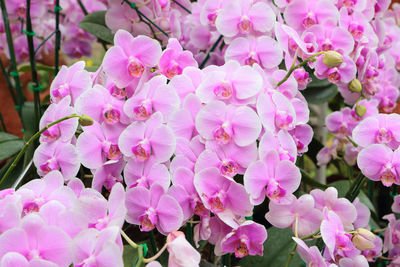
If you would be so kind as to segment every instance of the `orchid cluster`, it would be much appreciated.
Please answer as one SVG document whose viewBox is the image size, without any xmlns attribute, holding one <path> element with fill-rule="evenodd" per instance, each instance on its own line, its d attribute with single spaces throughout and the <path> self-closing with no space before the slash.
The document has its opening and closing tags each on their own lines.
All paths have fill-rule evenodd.
<svg viewBox="0 0 400 267">
<path fill-rule="evenodd" d="M 385 0 L 343 1 L 318 0 L 266 1 L 259 0 L 145 1 L 83 1 L 89 12 L 108 8 L 105 17 L 107 26 L 114 32 L 114 45 L 107 50 L 101 65 L 95 72 L 88 72 L 83 61 L 61 69 L 50 86 L 51 104 L 42 117 L 40 143 L 32 159 L 40 177 L 15 190 L 0 190 L 0 266 L 122 266 L 123 237 L 135 248 L 139 247 L 121 230 L 128 224 L 136 225 L 141 232 L 157 231 L 168 238 L 165 247 L 150 259 L 141 259 L 150 266 L 161 266 L 156 259 L 167 248 L 169 253 L 169 266 L 198 266 L 201 258 L 197 249 L 204 241 L 212 245 L 216 256 L 233 253 L 236 258 L 266 253 L 263 245 L 268 237 L 266 227 L 252 219 L 255 206 L 266 204 L 265 219 L 274 227 L 292 229 L 295 248 L 307 266 L 367 266 L 387 252 L 393 267 L 400 263 L 400 224 L 393 213 L 385 216 L 389 223 L 383 240 L 370 225 L 371 211 L 361 198 L 342 198 L 335 187 L 323 185 L 308 192 L 306 187 L 301 187 L 302 172 L 295 162 L 307 152 L 313 137 L 313 129 L 309 124 L 310 110 L 302 92 L 312 80 L 312 75 L 336 85 L 348 106 L 328 115 L 325 128 L 333 135 L 317 156 L 320 166 L 342 156 L 349 166 L 357 165 L 364 176 L 387 186 L 400 183 L 400 115 L 391 114 L 399 97 L 400 75 L 399 35 L 400 4 L 388 10 L 390 2 Z M 68 1 L 63 8 L 69 15 L 65 17 L 65 54 L 76 57 L 89 54 L 92 38 L 71 23 L 83 17 L 75 3 Z M 83 123 L 74 117 L 47 128 L 48 124 L 74 114 L 89 116 L 93 121 Z M 179 230 L 193 226 L 194 248 Z M 37 2 L 37 20 L 49 8 L 50 3 Z M 396 197 L 392 209 L 396 213 L 400 213 L 400 197 Z M 79 176 L 84 180 L 91 179 L 91 188 L 86 188 Z M 316 239 L 321 242 L 313 247 L 308 242 Z"/>
<path fill-rule="evenodd" d="M 96 39 L 94 36 L 79 28 L 78 24 L 84 17 L 86 12 L 91 12 L 103 10 L 107 9 L 107 1 L 99 0 L 81 0 L 85 11 L 84 12 L 75 0 L 60 1 L 61 12 L 60 21 L 60 28 L 62 39 L 62 52 L 67 56 L 71 58 L 79 58 L 83 56 L 90 56 L 92 51 L 92 44 Z M 30 11 L 34 32 L 34 45 L 37 50 L 36 59 L 44 59 L 49 53 L 55 49 L 54 41 L 55 37 L 55 27 L 56 23 L 55 18 L 55 5 L 54 0 L 32 0 L 30 4 Z M 17 64 L 24 63 L 29 61 L 29 54 L 26 33 L 24 33 L 27 8 L 27 0 L 5 0 L 11 32 L 13 37 L 13 43 Z M 2 18 L 0 14 L 0 53 L 9 56 L 9 51 L 7 45 L 6 34 Z"/>
</svg>

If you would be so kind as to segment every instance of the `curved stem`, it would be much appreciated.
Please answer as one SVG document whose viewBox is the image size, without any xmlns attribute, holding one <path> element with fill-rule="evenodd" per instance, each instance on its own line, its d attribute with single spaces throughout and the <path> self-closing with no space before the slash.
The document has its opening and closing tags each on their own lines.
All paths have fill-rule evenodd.
<svg viewBox="0 0 400 267">
<path fill-rule="evenodd" d="M 325 53 L 325 51 L 321 51 L 323 52 L 319 52 L 311 56 L 302 62 L 296 65 L 291 67 L 283 79 L 279 82 L 278 82 L 276 87 L 278 87 L 288 80 L 288 79 L 295 69 L 299 68 L 305 65 L 309 62 L 314 60 L 316 56 L 320 55 Z M 295 62 L 295 58 L 294 61 L 292 62 Z"/>
<path fill-rule="evenodd" d="M 291 250 L 285 265 L 285 267 L 289 267 L 292 260 L 295 254 L 295 251 L 297 247 L 297 243 L 294 243 L 294 244 Z"/>
<path fill-rule="evenodd" d="M 155 260 L 164 252 L 167 247 L 167 243 L 165 243 L 163 247 L 156 253 L 158 254 L 156 254 L 150 258 L 143 258 L 143 262 L 146 263 L 148 263 Z"/>
<path fill-rule="evenodd" d="M 0 185 L 3 183 L 6 178 L 10 175 L 13 170 L 17 165 L 17 164 L 26 151 L 30 144 L 31 144 L 38 138 L 39 138 L 42 133 L 51 127 L 63 121 L 73 118 L 80 118 L 81 116 L 76 114 L 72 114 L 72 115 L 67 116 L 57 120 L 47 125 L 42 129 L 36 133 L 27 141 L 22 149 L 12 163 L 3 176 L 0 181 Z"/>
<path fill-rule="evenodd" d="M 199 67 L 201 69 L 203 68 L 209 59 L 210 57 L 210 53 L 212 53 L 217 47 L 219 43 L 223 38 L 223 35 L 220 35 L 214 44 L 211 48 L 206 55 L 206 56 L 202 62 L 201 63 Z"/>
<path fill-rule="evenodd" d="M 128 236 L 121 228 L 121 234 L 127 242 L 128 244 L 134 248 L 138 248 L 140 246 L 138 245 L 128 237 Z"/>
<path fill-rule="evenodd" d="M 54 73 L 56 76 L 59 70 L 59 53 L 61 45 L 61 32 L 59 28 L 60 22 L 60 0 L 55 0 L 55 8 L 56 6 L 55 13 L 56 17 L 55 22 L 55 32 L 56 36 L 55 45 L 55 61 L 54 65 L 55 67 L 55 71 Z"/>
</svg>

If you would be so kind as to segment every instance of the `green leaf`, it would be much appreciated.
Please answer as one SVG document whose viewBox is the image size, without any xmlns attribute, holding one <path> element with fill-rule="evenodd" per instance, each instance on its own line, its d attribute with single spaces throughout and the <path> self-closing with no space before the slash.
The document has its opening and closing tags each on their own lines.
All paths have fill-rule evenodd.
<svg viewBox="0 0 400 267">
<path fill-rule="evenodd" d="M 38 63 L 36 65 L 37 70 L 39 71 L 54 72 L 54 67 L 45 65 Z M 23 64 L 19 66 L 17 70 L 19 71 L 17 72 L 30 72 L 31 70 L 31 65 L 29 64 Z"/>
<path fill-rule="evenodd" d="M 10 157 L 17 153 L 21 150 L 24 145 L 24 143 L 23 141 L 19 139 L 20 140 L 11 140 L 3 142 L 0 143 L 0 161 L 1 161 Z"/>
<path fill-rule="evenodd" d="M 331 83 L 327 80 L 320 80 L 313 76 L 312 77 L 312 81 L 302 93 L 303 95 L 306 99 L 308 103 L 315 104 L 321 104 L 329 101 L 333 98 L 335 97 L 338 92 L 337 87 L 336 85 Z"/>
<path fill-rule="evenodd" d="M 0 144 L 4 142 L 12 141 L 17 140 L 21 139 L 20 138 L 14 135 L 3 132 L 0 132 Z"/>
<path fill-rule="evenodd" d="M 27 142 L 36 132 L 38 128 L 35 123 L 34 103 L 32 102 L 25 102 L 21 110 L 21 116 L 24 129 L 24 141 Z M 24 161 L 23 167 L 26 167 L 32 158 L 35 150 L 34 144 L 31 144 L 28 148 L 25 153 L 23 163 Z"/>
<path fill-rule="evenodd" d="M 91 34 L 108 43 L 113 44 L 114 35 L 113 34 L 109 28 L 107 28 L 105 21 L 105 17 L 106 11 L 98 11 L 87 15 L 79 24 L 79 27 L 84 30 Z"/>
<path fill-rule="evenodd" d="M 125 245 L 123 249 L 123 258 L 124 266 L 127 267 L 133 267 L 136 261 L 138 256 L 137 249 L 135 249 L 129 245 Z"/>
<path fill-rule="evenodd" d="M 263 256 L 248 256 L 239 261 L 239 265 L 243 267 L 268 266 L 284 266 L 288 258 L 290 252 L 295 242 L 292 239 L 293 234 L 291 229 L 288 228 L 284 229 L 280 229 L 273 227 L 267 228 L 268 236 L 267 240 L 264 244 L 264 251 Z M 291 267 L 295 267 L 302 266 L 302 261 L 298 254 L 296 253 L 293 258 L 290 265 Z"/>
</svg>

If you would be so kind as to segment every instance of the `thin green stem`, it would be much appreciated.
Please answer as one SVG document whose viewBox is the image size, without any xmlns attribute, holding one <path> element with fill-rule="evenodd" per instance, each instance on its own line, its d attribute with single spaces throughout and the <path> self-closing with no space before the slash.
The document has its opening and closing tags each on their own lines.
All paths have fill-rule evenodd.
<svg viewBox="0 0 400 267">
<path fill-rule="evenodd" d="M 140 247 L 140 246 L 130 239 L 128 235 L 121 229 L 121 234 L 123 237 L 131 247 L 136 248 Z"/>
<path fill-rule="evenodd" d="M 54 31 L 46 37 L 35 49 L 35 55 L 36 55 L 41 47 L 55 34 L 57 33 Z"/>
<path fill-rule="evenodd" d="M 55 0 L 55 32 L 56 36 L 55 45 L 55 66 L 54 64 L 55 69 L 54 73 L 56 76 L 59 70 L 59 53 L 61 46 L 61 32 L 59 28 L 60 22 L 60 8 L 61 10 L 60 4 L 60 0 Z"/>
<path fill-rule="evenodd" d="M 350 202 L 353 202 L 354 200 L 358 195 L 364 183 L 367 179 L 364 175 L 360 173 L 358 177 L 351 186 L 345 196 Z"/>
<path fill-rule="evenodd" d="M 3 74 L 3 76 L 5 79 L 7 86 L 9 89 L 11 96 L 13 100 L 14 104 L 17 104 L 17 98 L 13 89 L 13 86 L 11 82 L 10 78 L 6 69 L 1 59 L 0 60 L 0 68 Z"/>
<path fill-rule="evenodd" d="M 143 256 L 142 260 L 144 263 L 148 263 L 153 261 L 157 259 L 157 258 L 161 256 L 161 255 L 165 250 L 167 247 L 167 243 L 165 243 L 163 247 L 153 256 L 150 258 L 144 258 Z M 136 266 L 138 266 L 137 264 Z"/>
<path fill-rule="evenodd" d="M 316 56 L 320 55 L 325 53 L 325 51 L 321 51 L 323 52 L 319 52 L 311 56 L 302 62 L 296 65 L 291 67 L 283 79 L 279 82 L 278 82 L 276 87 L 278 87 L 288 80 L 288 79 L 295 69 L 302 67 L 308 63 L 309 62 L 314 60 Z M 294 61 L 295 63 L 295 58 Z"/>
<path fill-rule="evenodd" d="M 286 262 L 285 267 L 289 267 L 292 260 L 295 254 L 296 249 L 297 247 L 297 243 L 294 243 L 294 244 L 289 254 L 288 258 Z"/>
<path fill-rule="evenodd" d="M 199 67 L 200 69 L 204 68 L 205 65 L 209 59 L 210 58 L 210 54 L 216 49 L 219 43 L 223 38 L 223 35 L 220 35 L 214 44 L 211 48 L 206 55 L 206 56 L 202 62 Z"/>
<path fill-rule="evenodd" d="M 27 0 L 26 19 L 26 32 L 28 43 L 29 57 L 31 68 L 32 81 L 34 85 L 33 89 L 34 99 L 35 122 L 35 131 L 37 131 L 41 115 L 40 104 L 40 97 L 39 93 L 40 87 L 36 65 L 35 55 L 34 42 L 33 37 L 34 39 L 34 33 L 32 25 L 30 10 L 31 10 L 31 0 Z"/>
<path fill-rule="evenodd" d="M 307 184 L 321 189 L 325 189 L 329 187 L 328 186 L 320 183 L 318 182 L 314 179 L 304 170 L 300 168 L 300 171 L 302 176 L 302 180 Z"/>
<path fill-rule="evenodd" d="M 2 130 L 3 132 L 7 132 L 6 126 L 2 115 L 0 112 L 0 119 Z"/>
<path fill-rule="evenodd" d="M 188 13 L 191 14 L 191 11 L 184 6 L 176 0 L 172 0 L 173 2 L 184 10 Z"/>
<path fill-rule="evenodd" d="M 42 129 L 36 133 L 27 141 L 22 149 L 12 163 L 3 176 L 0 181 L 0 186 L 11 173 L 28 148 L 35 140 L 39 138 L 42 133 L 54 125 L 55 125 L 63 121 L 73 118 L 78 118 L 82 116 L 76 114 L 72 114 L 72 115 L 67 116 L 57 120 L 47 125 Z"/>
<path fill-rule="evenodd" d="M 22 87 L 17 69 L 17 65 L 12 35 L 8 17 L 7 9 L 6 8 L 5 2 L 4 0 L 0 0 L 0 7 L 2 11 L 3 22 L 4 24 L 4 28 L 6 35 L 7 42 L 9 50 L 9 54 L 11 63 L 11 73 L 14 79 L 15 84 L 14 84 L 17 94 L 17 112 L 18 110 L 20 117 L 21 115 L 21 110 L 24 100 L 24 96 L 22 91 Z"/>
<path fill-rule="evenodd" d="M 358 145 L 350 136 L 346 135 L 346 139 L 355 147 L 358 147 Z"/>
</svg>

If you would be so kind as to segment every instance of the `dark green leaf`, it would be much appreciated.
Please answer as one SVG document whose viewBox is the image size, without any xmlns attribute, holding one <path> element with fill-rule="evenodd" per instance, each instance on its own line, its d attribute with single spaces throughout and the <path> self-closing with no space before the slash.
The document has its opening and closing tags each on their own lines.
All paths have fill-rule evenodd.
<svg viewBox="0 0 400 267">
<path fill-rule="evenodd" d="M 79 24 L 79 27 L 83 29 L 91 34 L 108 43 L 113 44 L 113 39 L 114 37 L 111 31 L 106 25 L 105 21 L 105 17 L 106 11 L 98 11 L 87 15 Z"/>
<path fill-rule="evenodd" d="M 3 132 L 0 132 L 0 144 L 4 142 L 19 140 L 19 137 L 18 137 L 14 135 Z"/>
<path fill-rule="evenodd" d="M 284 266 L 288 258 L 290 252 L 295 242 L 292 239 L 293 234 L 291 229 L 288 228 L 284 229 L 280 229 L 273 227 L 267 229 L 268 235 L 267 241 L 264 244 L 264 251 L 263 256 L 248 256 L 239 261 L 239 265 L 243 267 L 268 266 Z M 290 265 L 291 267 L 295 267 L 302 266 L 302 261 L 298 254 L 296 253 L 293 258 Z"/>
<path fill-rule="evenodd" d="M 1 161 L 8 158 L 12 156 L 21 150 L 24 145 L 24 142 L 21 140 L 11 140 L 9 141 L 8 141 L 0 143 L 0 161 Z"/>
<path fill-rule="evenodd" d="M 123 249 L 123 258 L 124 266 L 127 267 L 133 267 L 136 261 L 138 256 L 137 249 L 135 249 L 129 245 L 125 245 Z"/>
<path fill-rule="evenodd" d="M 21 114 L 24 130 L 24 141 L 27 142 L 37 131 L 38 127 L 35 123 L 34 103 L 32 102 L 25 102 L 23 106 L 22 107 Z M 35 147 L 32 143 L 25 153 L 24 158 L 24 162 L 23 166 L 26 167 L 32 158 L 34 153 Z"/>
<path fill-rule="evenodd" d="M 38 63 L 36 65 L 37 70 L 39 71 L 54 72 L 54 67 L 45 65 Z M 31 65 L 29 64 L 23 64 L 18 67 L 18 72 L 30 72 L 31 70 Z"/>
<path fill-rule="evenodd" d="M 317 79 L 314 75 L 311 75 L 312 79 L 311 83 L 307 85 L 307 87 L 302 93 L 306 99 L 308 103 L 315 104 L 319 104 L 327 102 L 334 98 L 338 92 L 337 87 L 336 85 L 331 83 L 327 80 L 326 79 L 322 80 Z"/>
</svg>

